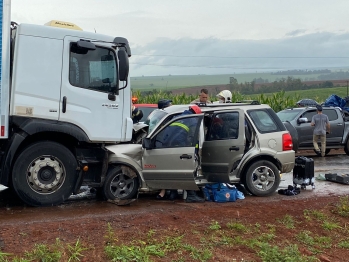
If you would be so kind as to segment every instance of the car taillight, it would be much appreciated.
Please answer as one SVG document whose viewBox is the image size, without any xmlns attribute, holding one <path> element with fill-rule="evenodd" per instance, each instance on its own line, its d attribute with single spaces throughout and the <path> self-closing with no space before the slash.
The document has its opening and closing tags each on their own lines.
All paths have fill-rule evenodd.
<svg viewBox="0 0 349 262">
<path fill-rule="evenodd" d="M 282 139 L 283 151 L 292 150 L 293 148 L 293 144 L 291 135 L 288 133 L 286 133 L 282 135 Z"/>
</svg>

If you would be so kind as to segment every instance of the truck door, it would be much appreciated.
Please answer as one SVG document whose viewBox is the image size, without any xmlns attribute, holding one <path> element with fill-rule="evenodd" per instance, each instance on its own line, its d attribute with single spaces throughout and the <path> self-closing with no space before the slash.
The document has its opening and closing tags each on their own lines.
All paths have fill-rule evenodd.
<svg viewBox="0 0 349 262">
<path fill-rule="evenodd" d="M 122 126 L 125 124 L 123 120 L 123 96 L 124 92 L 120 90 L 120 95 L 116 96 L 116 100 L 112 101 L 108 99 L 108 94 L 111 88 L 116 86 L 118 80 L 117 73 L 117 59 L 114 51 L 106 45 L 97 45 L 95 50 L 83 50 L 77 47 L 76 43 L 80 38 L 66 36 L 64 40 L 62 79 L 60 109 L 59 120 L 75 124 L 85 132 L 91 141 L 119 141 L 122 137 Z"/>
<path fill-rule="evenodd" d="M 207 122 L 205 119 L 205 124 L 209 123 L 205 141 L 202 147 L 202 152 L 201 163 L 202 173 L 207 180 L 211 182 L 229 182 L 229 174 L 235 164 L 236 166 L 243 156 L 245 148 L 245 138 L 244 134 L 245 128 L 244 112 L 240 109 L 236 109 L 236 110 L 220 112 L 215 112 Z"/>
<path fill-rule="evenodd" d="M 203 116 L 201 115 L 187 115 L 189 116 L 179 117 L 169 122 L 164 126 L 159 128 L 159 132 L 155 132 L 155 135 L 150 138 L 151 148 L 144 148 L 142 161 L 143 171 L 143 176 L 148 187 L 159 189 L 177 189 L 198 190 L 198 187 L 196 186 L 194 174 L 198 163 L 196 156 L 196 147 L 198 143 L 198 137 L 199 129 Z"/>
<path fill-rule="evenodd" d="M 298 123 L 297 129 L 298 135 L 299 146 L 302 147 L 308 146 L 309 147 L 313 147 L 313 132 L 314 128 L 311 124 L 312 117 L 316 114 L 317 114 L 317 112 L 314 108 L 314 110 L 310 110 L 305 112 L 304 114 L 299 117 L 302 118 L 307 118 L 309 122 L 305 123 Z"/>
</svg>

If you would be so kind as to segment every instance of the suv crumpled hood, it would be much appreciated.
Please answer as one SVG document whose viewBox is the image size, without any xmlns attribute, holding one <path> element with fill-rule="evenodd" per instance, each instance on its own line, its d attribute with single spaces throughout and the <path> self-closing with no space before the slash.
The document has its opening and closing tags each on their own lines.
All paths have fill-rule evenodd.
<svg viewBox="0 0 349 262">
<path fill-rule="evenodd" d="M 106 146 L 106 149 L 115 154 L 115 156 L 127 156 L 136 161 L 140 161 L 142 156 L 142 145 L 140 144 L 120 144 L 116 145 Z"/>
</svg>

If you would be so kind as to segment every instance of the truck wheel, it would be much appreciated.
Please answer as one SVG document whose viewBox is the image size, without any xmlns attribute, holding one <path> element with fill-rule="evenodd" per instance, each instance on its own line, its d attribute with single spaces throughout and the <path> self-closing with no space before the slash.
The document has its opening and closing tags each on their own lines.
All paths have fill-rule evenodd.
<svg viewBox="0 0 349 262">
<path fill-rule="evenodd" d="M 20 154 L 16 160 L 12 171 L 13 185 L 14 189 L 23 202 L 32 206 L 46 206 L 57 205 L 63 202 L 71 196 L 77 179 L 76 171 L 77 167 L 77 163 L 74 154 L 64 146 L 58 143 L 46 141 L 48 142 L 38 142 L 29 146 Z"/>
<path fill-rule="evenodd" d="M 253 163 L 249 166 L 245 175 L 244 184 L 247 189 L 251 193 L 256 196 L 268 196 L 274 193 L 277 189 L 280 183 L 280 176 L 278 168 L 271 162 L 266 160 L 262 160 Z"/>
<path fill-rule="evenodd" d="M 137 177 L 133 177 L 133 178 L 128 175 L 123 173 L 121 167 L 112 167 L 108 172 L 103 187 L 103 192 L 106 199 L 114 200 L 115 199 L 131 199 L 138 193 L 139 182 Z"/>
</svg>

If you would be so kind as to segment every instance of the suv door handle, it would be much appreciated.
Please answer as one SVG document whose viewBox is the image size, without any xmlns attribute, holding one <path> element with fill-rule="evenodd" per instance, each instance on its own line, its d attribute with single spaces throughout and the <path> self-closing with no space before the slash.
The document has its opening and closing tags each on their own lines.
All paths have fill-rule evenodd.
<svg viewBox="0 0 349 262">
<path fill-rule="evenodd" d="M 342 126 L 343 124 L 342 123 L 338 123 L 337 126 Z"/>
<path fill-rule="evenodd" d="M 229 148 L 229 151 L 239 151 L 239 147 L 233 146 Z"/>
<path fill-rule="evenodd" d="M 192 157 L 193 156 L 186 154 L 184 154 L 180 156 L 180 159 L 191 159 Z"/>
</svg>

